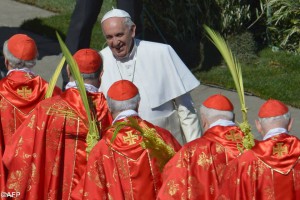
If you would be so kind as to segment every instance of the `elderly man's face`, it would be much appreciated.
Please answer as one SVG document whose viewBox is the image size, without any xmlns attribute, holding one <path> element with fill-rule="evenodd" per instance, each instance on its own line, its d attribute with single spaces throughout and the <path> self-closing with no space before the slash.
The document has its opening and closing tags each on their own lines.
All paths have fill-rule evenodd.
<svg viewBox="0 0 300 200">
<path fill-rule="evenodd" d="M 135 25 L 131 26 L 133 27 L 128 27 L 124 22 L 124 18 L 115 17 L 105 20 L 102 24 L 102 29 L 108 45 L 110 48 L 115 57 L 121 59 L 127 56 L 130 52 L 132 47 L 133 39 L 135 36 Z"/>
</svg>

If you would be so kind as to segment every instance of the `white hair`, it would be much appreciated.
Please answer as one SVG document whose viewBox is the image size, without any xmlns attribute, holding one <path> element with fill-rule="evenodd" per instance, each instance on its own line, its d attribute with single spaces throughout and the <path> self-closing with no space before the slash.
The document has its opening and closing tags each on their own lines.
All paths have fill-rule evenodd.
<svg viewBox="0 0 300 200">
<path fill-rule="evenodd" d="M 286 114 L 278 116 L 266 118 L 260 118 L 258 119 L 261 124 L 262 128 L 266 129 L 270 129 L 279 127 L 283 127 L 286 128 L 290 122 L 291 116 L 290 112 L 287 112 Z"/>
<path fill-rule="evenodd" d="M 205 116 L 208 121 L 210 124 L 220 119 L 228 120 L 233 121 L 234 119 L 234 113 L 231 111 L 226 111 L 218 110 L 210 108 L 205 107 L 207 106 L 201 105 L 200 109 L 200 113 L 204 116 Z"/>
<path fill-rule="evenodd" d="M 111 112 L 114 113 L 121 112 L 127 110 L 136 110 L 140 101 L 140 96 L 138 93 L 136 96 L 128 100 L 120 101 L 114 100 L 107 96 L 107 102 Z"/>
<path fill-rule="evenodd" d="M 15 57 L 8 49 L 8 41 L 5 41 L 3 47 L 3 53 L 5 57 L 8 61 L 12 68 L 16 69 L 27 68 L 31 68 L 35 66 L 36 65 L 36 61 L 38 56 L 38 52 L 37 54 L 33 60 L 22 60 L 18 58 Z"/>
<path fill-rule="evenodd" d="M 130 28 L 134 25 L 135 25 L 131 18 L 127 17 L 125 17 L 124 20 L 124 24 L 129 28 Z"/>
</svg>

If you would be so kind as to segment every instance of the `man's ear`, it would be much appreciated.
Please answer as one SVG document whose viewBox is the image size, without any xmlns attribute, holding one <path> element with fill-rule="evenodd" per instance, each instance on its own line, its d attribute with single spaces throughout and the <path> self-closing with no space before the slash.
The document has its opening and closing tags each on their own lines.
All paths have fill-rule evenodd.
<svg viewBox="0 0 300 200">
<path fill-rule="evenodd" d="M 255 120 L 255 124 L 258 131 L 263 137 L 264 135 L 261 124 L 259 120 Z"/>
<path fill-rule="evenodd" d="M 288 125 L 288 129 L 286 130 L 290 131 L 294 120 L 294 118 L 291 118 Z"/>
<path fill-rule="evenodd" d="M 136 29 L 136 25 L 132 25 L 130 29 L 131 33 L 131 37 L 134 38 L 135 36 Z"/>
<path fill-rule="evenodd" d="M 9 62 L 5 57 L 5 66 L 8 71 L 9 69 Z"/>
<path fill-rule="evenodd" d="M 202 129 L 204 132 L 208 129 L 209 125 L 209 123 L 206 117 L 200 112 L 200 121 L 202 128 Z"/>
</svg>

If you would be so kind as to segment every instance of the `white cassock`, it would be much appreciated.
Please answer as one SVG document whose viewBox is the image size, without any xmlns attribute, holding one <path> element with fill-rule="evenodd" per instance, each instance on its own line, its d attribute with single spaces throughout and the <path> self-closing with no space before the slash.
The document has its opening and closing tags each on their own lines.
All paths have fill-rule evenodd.
<svg viewBox="0 0 300 200">
<path fill-rule="evenodd" d="M 201 136 L 201 129 L 198 115 L 193 105 L 192 99 L 189 92 L 200 84 L 176 53 L 171 46 L 163 44 L 139 40 L 135 39 L 135 44 L 129 56 L 121 60 L 117 60 L 113 55 L 109 47 L 99 51 L 103 58 L 103 62 L 104 72 L 102 78 L 102 82 L 99 90 L 106 96 L 109 88 L 114 82 L 122 79 L 132 81 L 138 87 L 141 98 L 138 113 L 141 118 L 170 131 L 181 144 L 191 141 Z"/>
</svg>

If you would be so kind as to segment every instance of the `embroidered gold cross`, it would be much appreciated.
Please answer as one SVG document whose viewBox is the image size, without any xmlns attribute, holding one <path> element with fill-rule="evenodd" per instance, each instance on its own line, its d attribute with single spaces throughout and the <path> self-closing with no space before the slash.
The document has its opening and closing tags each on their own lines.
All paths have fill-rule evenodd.
<svg viewBox="0 0 300 200">
<path fill-rule="evenodd" d="M 229 140 L 236 142 L 242 139 L 242 136 L 238 133 L 233 132 L 235 131 L 230 131 L 229 134 L 225 135 L 226 139 Z"/>
<path fill-rule="evenodd" d="M 283 146 L 284 143 L 276 143 L 276 147 L 273 147 L 273 155 L 277 154 L 279 157 L 283 156 L 283 154 L 287 154 L 288 153 L 288 149 L 287 146 Z"/>
<path fill-rule="evenodd" d="M 32 79 L 32 75 L 28 73 L 26 73 L 25 76 L 26 78 L 31 79 Z"/>
<path fill-rule="evenodd" d="M 18 95 L 19 95 L 26 99 L 27 98 L 31 95 L 32 91 L 29 87 L 29 90 L 27 86 L 23 86 L 21 89 L 17 89 L 17 91 Z"/>
<path fill-rule="evenodd" d="M 137 135 L 133 135 L 132 132 L 133 131 L 129 131 L 125 133 L 127 133 L 127 136 L 123 136 L 124 143 L 125 142 L 129 143 L 129 145 L 135 144 L 136 143 L 135 140 L 138 140 L 138 136 Z"/>
</svg>

